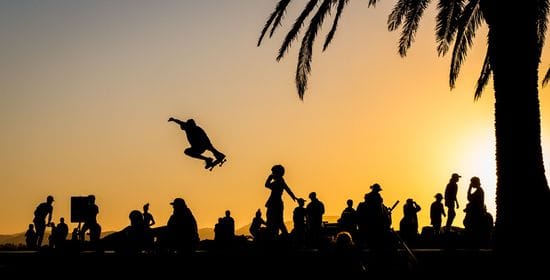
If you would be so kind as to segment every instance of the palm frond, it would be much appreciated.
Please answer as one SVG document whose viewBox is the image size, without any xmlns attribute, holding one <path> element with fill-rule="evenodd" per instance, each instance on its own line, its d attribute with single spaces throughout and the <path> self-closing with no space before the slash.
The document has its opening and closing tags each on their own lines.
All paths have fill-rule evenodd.
<svg viewBox="0 0 550 280">
<path fill-rule="evenodd" d="M 452 55 L 451 59 L 450 76 L 450 87 L 454 88 L 456 80 L 462 64 L 467 54 L 468 49 L 471 47 L 477 29 L 482 22 L 483 16 L 479 4 L 480 0 L 470 0 L 466 5 L 459 20 L 457 33 Z"/>
<path fill-rule="evenodd" d="M 324 0 L 320 6 L 316 14 L 311 19 L 308 29 L 304 35 L 299 53 L 296 74 L 296 82 L 299 98 L 302 99 L 307 88 L 307 82 L 308 76 L 311 71 L 311 65 L 313 50 L 313 44 L 319 30 L 323 23 L 325 17 L 331 10 L 333 0 Z"/>
<path fill-rule="evenodd" d="M 406 56 L 407 51 L 410 47 L 413 41 L 414 41 L 414 37 L 418 28 L 419 22 L 422 16 L 424 11 L 429 4 L 430 0 L 416 0 L 411 2 L 405 15 L 403 26 L 403 28 L 399 42 L 399 53 L 402 57 Z"/>
<path fill-rule="evenodd" d="M 266 22 L 263 29 L 262 30 L 260 37 L 258 41 L 257 46 L 260 46 L 263 39 L 268 30 L 272 25 L 273 23 L 273 26 L 270 33 L 270 37 L 272 36 L 277 26 L 279 26 L 280 22 L 285 11 L 290 1 L 291 0 L 282 0 L 277 4 L 275 9 Z"/>
<path fill-rule="evenodd" d="M 438 44 L 437 49 L 438 55 L 442 56 L 446 54 L 453 40 L 457 30 L 457 26 L 460 15 L 461 15 L 464 4 L 464 0 L 439 0 L 437 7 L 438 11 L 439 11 L 436 18 L 436 40 Z"/>
<path fill-rule="evenodd" d="M 387 19 L 388 30 L 390 31 L 394 31 L 398 29 L 404 17 L 408 10 L 408 8 L 410 4 L 413 0 L 398 0 Z"/>
<path fill-rule="evenodd" d="M 537 19 L 538 37 L 538 41 L 539 53 L 543 51 L 542 50 L 544 44 L 546 31 L 547 31 L 547 27 L 549 8 L 549 2 L 546 0 L 536 0 L 538 1 L 537 8 Z"/>
<path fill-rule="evenodd" d="M 484 61 L 480 75 L 477 82 L 476 89 L 474 96 L 474 100 L 476 100 L 480 98 L 482 94 L 483 90 L 486 86 L 487 85 L 492 72 L 490 61 L 490 58 L 489 49 L 487 49 Z"/>
<path fill-rule="evenodd" d="M 279 26 L 282 19 L 286 11 L 286 8 L 290 2 L 290 0 L 281 0 L 278 5 L 277 8 L 279 11 L 278 15 L 275 18 L 273 23 L 272 28 L 270 32 L 270 36 L 271 38 L 277 27 Z"/>
<path fill-rule="evenodd" d="M 343 9 L 348 2 L 350 0 L 338 0 L 338 6 L 337 4 L 336 14 L 333 22 L 332 27 L 328 34 L 327 34 L 325 42 L 323 46 L 323 51 L 326 50 L 326 49 L 331 42 L 333 38 L 337 28 L 338 23 L 342 13 Z"/>
<path fill-rule="evenodd" d="M 375 7 L 376 3 L 379 1 L 377 0 L 369 0 L 368 7 Z"/>
<path fill-rule="evenodd" d="M 287 34 L 279 51 L 277 58 L 278 61 L 283 58 L 284 55 L 290 46 L 294 39 L 296 39 L 298 33 L 302 26 L 304 21 L 314 8 L 317 4 L 319 0 L 310 0 L 306 5 L 304 9 L 295 22 L 291 30 Z"/>
<path fill-rule="evenodd" d="M 542 82 L 542 85 L 543 87 L 547 85 L 547 84 L 550 80 L 550 66 L 547 70 L 547 71 Z"/>
</svg>

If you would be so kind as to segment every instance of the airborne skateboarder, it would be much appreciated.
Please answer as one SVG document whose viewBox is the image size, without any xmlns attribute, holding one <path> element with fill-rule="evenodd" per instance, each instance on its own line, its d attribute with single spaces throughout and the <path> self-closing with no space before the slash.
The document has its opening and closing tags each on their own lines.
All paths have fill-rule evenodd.
<svg viewBox="0 0 550 280">
<path fill-rule="evenodd" d="M 180 128 L 185 131 L 188 141 L 191 146 L 184 151 L 185 154 L 191 157 L 204 160 L 205 162 L 205 169 L 209 169 L 211 170 L 217 165 L 222 165 L 226 160 L 225 155 L 214 148 L 205 132 L 201 127 L 197 126 L 193 119 L 189 119 L 186 121 L 182 121 L 176 118 L 170 117 L 168 122 L 174 122 L 180 125 Z M 203 154 L 207 149 L 215 156 L 215 161 L 213 158 L 204 156 Z"/>
</svg>

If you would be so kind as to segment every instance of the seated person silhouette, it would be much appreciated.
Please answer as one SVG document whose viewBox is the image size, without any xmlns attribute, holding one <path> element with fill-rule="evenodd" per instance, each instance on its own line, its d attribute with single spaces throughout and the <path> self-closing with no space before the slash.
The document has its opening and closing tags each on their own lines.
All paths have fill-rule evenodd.
<svg viewBox="0 0 550 280">
<path fill-rule="evenodd" d="M 185 154 L 191 157 L 204 160 L 205 162 L 205 169 L 213 168 L 215 165 L 223 162 L 225 158 L 225 155 L 217 150 L 212 144 L 210 140 L 205 132 L 201 127 L 197 126 L 193 119 L 189 119 L 186 121 L 182 121 L 176 118 L 170 117 L 168 122 L 174 122 L 180 125 L 180 128 L 185 131 L 188 141 L 191 146 L 184 151 Z M 215 156 L 215 161 L 213 158 L 204 156 L 203 154 L 206 150 L 210 151 Z"/>
</svg>

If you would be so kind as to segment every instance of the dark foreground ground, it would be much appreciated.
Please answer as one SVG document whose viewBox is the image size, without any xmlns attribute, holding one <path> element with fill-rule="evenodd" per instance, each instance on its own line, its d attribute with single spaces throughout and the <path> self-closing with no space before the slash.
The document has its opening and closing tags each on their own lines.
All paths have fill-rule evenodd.
<svg viewBox="0 0 550 280">
<path fill-rule="evenodd" d="M 377 253 L 367 250 L 351 252 L 325 252 L 312 250 L 298 251 L 284 251 L 275 249 L 269 250 L 233 250 L 199 251 L 187 256 L 175 255 L 122 255 L 109 252 L 100 253 L 92 252 L 82 252 L 67 254 L 44 251 L 40 252 L 28 251 L 0 251 L 0 279 L 26 279 L 37 276 L 52 279 L 84 278 L 107 279 L 117 278 L 124 279 L 165 279 L 169 277 L 176 279 L 210 279 L 214 278 L 239 279 L 298 279 L 343 279 L 351 277 L 369 279 L 391 279 L 406 277 L 413 279 L 431 279 L 450 278 L 477 279 L 494 275 L 498 268 L 494 263 L 492 250 L 462 249 L 445 250 L 437 249 L 413 249 L 415 260 L 403 251 Z"/>
</svg>

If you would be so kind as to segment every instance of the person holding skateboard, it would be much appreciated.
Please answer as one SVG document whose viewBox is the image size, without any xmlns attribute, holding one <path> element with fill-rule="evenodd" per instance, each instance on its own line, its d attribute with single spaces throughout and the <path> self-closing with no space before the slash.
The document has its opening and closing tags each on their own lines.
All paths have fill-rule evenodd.
<svg viewBox="0 0 550 280">
<path fill-rule="evenodd" d="M 185 154 L 191 157 L 204 160 L 205 162 L 205 169 L 211 169 L 217 164 L 222 165 L 226 160 L 225 155 L 216 149 L 212 144 L 210 140 L 205 132 L 201 127 L 197 126 L 193 119 L 189 119 L 186 121 L 182 121 L 176 118 L 170 117 L 167 122 L 174 122 L 180 125 L 180 128 L 185 131 L 188 141 L 191 146 L 184 151 Z M 210 151 L 214 155 L 215 159 L 202 155 L 206 150 Z"/>
</svg>

